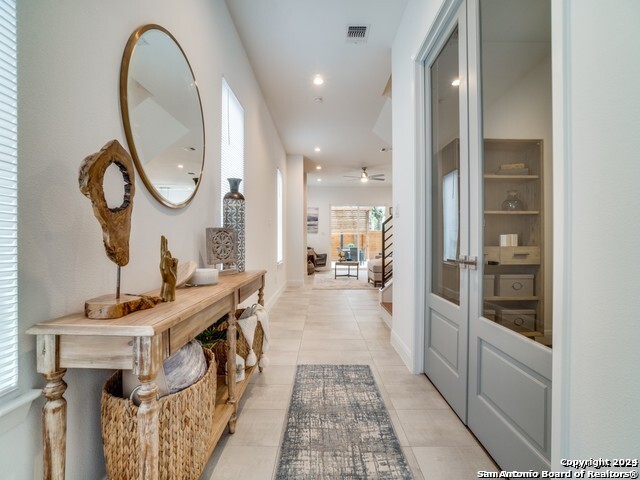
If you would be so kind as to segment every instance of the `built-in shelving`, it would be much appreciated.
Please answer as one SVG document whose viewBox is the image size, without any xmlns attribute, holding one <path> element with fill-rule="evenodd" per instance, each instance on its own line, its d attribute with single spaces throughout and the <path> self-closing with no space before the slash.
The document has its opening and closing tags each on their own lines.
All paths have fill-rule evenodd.
<svg viewBox="0 0 640 480">
<path fill-rule="evenodd" d="M 543 231 L 544 224 L 543 167 L 543 140 L 485 139 L 484 144 L 483 166 L 484 194 L 484 259 L 486 263 L 483 274 L 495 276 L 495 293 L 489 290 L 484 297 L 484 311 L 494 312 L 490 317 L 497 323 L 530 338 L 543 336 L 545 331 L 544 304 L 545 299 Z M 518 297 L 499 295 L 498 286 L 502 275 L 523 276 L 522 282 L 527 284 L 530 290 L 531 281 L 525 282 L 533 276 L 533 289 Z M 512 190 L 517 191 L 517 196 L 524 204 L 524 210 L 508 211 L 502 209 L 502 204 Z M 515 313 L 527 311 L 523 315 L 536 316 L 531 322 L 536 328 L 526 328 L 514 324 L 506 319 Z M 500 236 L 514 233 L 517 237 L 517 244 L 501 244 Z M 526 170 L 528 174 L 504 174 L 509 168 Z M 519 167 L 514 164 L 524 165 Z"/>
</svg>

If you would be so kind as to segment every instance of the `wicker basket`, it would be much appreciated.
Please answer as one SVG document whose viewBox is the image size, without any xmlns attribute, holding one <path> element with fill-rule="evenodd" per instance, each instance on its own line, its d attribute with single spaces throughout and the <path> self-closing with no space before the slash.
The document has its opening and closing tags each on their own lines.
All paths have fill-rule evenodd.
<svg viewBox="0 0 640 480">
<path fill-rule="evenodd" d="M 212 350 L 215 354 L 218 365 L 218 375 L 226 375 L 227 353 L 229 343 L 225 340 L 212 343 L 203 342 L 203 346 Z M 241 328 L 237 325 L 237 330 L 236 353 L 246 360 L 250 350 L 249 345 L 242 332 Z M 255 355 L 259 361 L 262 354 L 262 348 L 264 336 L 264 332 L 261 324 L 259 321 L 254 334 L 253 348 Z M 219 324 L 215 326 L 215 330 L 222 331 L 228 329 L 228 321 L 224 320 Z M 244 309 L 238 309 L 236 312 L 236 319 L 241 315 Z"/>
<path fill-rule="evenodd" d="M 208 364 L 207 372 L 201 379 L 186 389 L 159 399 L 159 478 L 165 480 L 188 479 L 198 479 L 209 458 L 209 448 L 213 431 L 216 391 L 216 359 L 211 351 L 204 349 Z M 106 383 L 102 390 L 101 410 L 102 436 L 107 474 L 107 478 L 112 480 L 137 479 L 139 474 L 137 416 L 138 408 L 128 399 L 122 399 L 122 374 L 119 370 Z"/>
</svg>

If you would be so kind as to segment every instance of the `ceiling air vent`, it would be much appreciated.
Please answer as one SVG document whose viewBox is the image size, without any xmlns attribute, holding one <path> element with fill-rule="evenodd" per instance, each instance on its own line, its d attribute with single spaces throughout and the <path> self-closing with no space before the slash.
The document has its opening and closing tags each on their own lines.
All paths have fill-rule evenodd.
<svg viewBox="0 0 640 480">
<path fill-rule="evenodd" d="M 369 28 L 368 25 L 347 25 L 346 41 L 352 43 L 362 43 L 366 42 L 368 35 Z"/>
</svg>

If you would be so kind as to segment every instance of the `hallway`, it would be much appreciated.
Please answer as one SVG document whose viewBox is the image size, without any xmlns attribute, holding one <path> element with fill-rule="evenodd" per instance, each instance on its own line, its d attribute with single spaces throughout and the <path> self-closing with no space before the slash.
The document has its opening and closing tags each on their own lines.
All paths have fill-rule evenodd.
<svg viewBox="0 0 640 480">
<path fill-rule="evenodd" d="M 377 300 L 378 290 L 328 290 L 314 289 L 318 274 L 307 278 L 303 288 L 286 290 L 270 311 L 271 332 L 270 365 L 262 374 L 255 373 L 242 400 L 236 434 L 224 434 L 201 478 L 221 480 L 269 480 L 273 476 L 297 364 L 367 364 L 371 367 L 391 417 L 398 437 L 416 480 L 451 478 L 463 480 L 477 478 L 477 470 L 496 470 L 495 465 L 460 421 L 424 375 L 411 375 L 390 343 L 390 331 L 380 316 Z"/>
</svg>

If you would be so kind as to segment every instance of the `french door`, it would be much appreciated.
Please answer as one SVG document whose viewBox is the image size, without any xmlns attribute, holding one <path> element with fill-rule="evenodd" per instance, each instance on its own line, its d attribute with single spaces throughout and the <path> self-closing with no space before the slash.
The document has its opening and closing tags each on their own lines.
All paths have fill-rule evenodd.
<svg viewBox="0 0 640 480">
<path fill-rule="evenodd" d="M 502 468 L 518 470 L 549 470 L 550 463 L 551 376 L 550 259 L 550 179 L 544 175 L 550 164 L 551 125 L 550 40 L 546 35 L 550 23 L 549 0 L 469 0 L 446 3 L 451 7 L 425 56 L 426 137 L 428 223 L 427 244 L 428 257 L 425 323 L 425 373 Z"/>
</svg>

